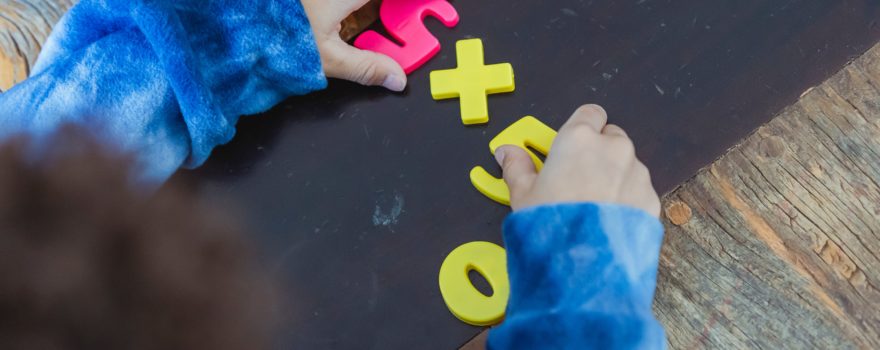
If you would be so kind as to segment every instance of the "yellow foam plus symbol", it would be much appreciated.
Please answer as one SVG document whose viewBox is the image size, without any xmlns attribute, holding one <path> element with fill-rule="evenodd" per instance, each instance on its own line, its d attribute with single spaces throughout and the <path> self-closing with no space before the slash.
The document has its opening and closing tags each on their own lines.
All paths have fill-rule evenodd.
<svg viewBox="0 0 880 350">
<path fill-rule="evenodd" d="M 526 149 L 539 172 L 543 165 L 539 157 L 528 148 L 534 149 L 546 156 L 549 152 L 557 132 L 537 119 L 531 116 L 526 116 L 499 133 L 489 144 L 490 150 L 493 154 L 497 148 L 503 145 L 514 145 Z M 496 178 L 488 173 L 484 168 L 477 166 L 470 171 L 470 178 L 472 183 L 478 191 L 495 201 L 504 205 L 510 205 L 510 195 L 509 190 L 503 179 Z"/>
<path fill-rule="evenodd" d="M 513 67 L 508 63 L 484 65 L 483 45 L 480 39 L 459 40 L 456 45 L 458 66 L 456 69 L 434 71 L 430 73 L 431 93 L 435 100 L 455 98 L 460 99 L 462 121 L 465 125 L 482 124 L 489 122 L 487 95 L 515 91 Z"/>
</svg>

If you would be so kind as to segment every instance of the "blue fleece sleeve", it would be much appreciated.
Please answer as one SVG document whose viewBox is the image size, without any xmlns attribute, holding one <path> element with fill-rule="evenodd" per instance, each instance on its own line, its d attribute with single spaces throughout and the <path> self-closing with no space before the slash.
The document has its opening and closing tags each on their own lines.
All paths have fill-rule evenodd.
<svg viewBox="0 0 880 350">
<path fill-rule="evenodd" d="M 653 316 L 651 308 L 656 282 L 657 267 L 664 228 L 659 220 L 639 210 L 628 207 L 605 204 L 581 203 L 534 207 L 511 214 L 503 224 L 511 292 L 505 321 L 489 333 L 488 348 L 493 350 L 510 349 L 665 349 L 666 343 L 663 329 Z"/>
<path fill-rule="evenodd" d="M 29 79 L 0 95 L 0 140 L 22 132 L 37 139 L 49 137 L 63 124 L 74 124 L 86 129 L 115 149 L 135 155 L 141 180 L 158 185 L 181 166 L 194 167 L 203 163 L 216 146 L 226 143 L 233 137 L 238 116 L 261 113 L 289 96 L 307 93 L 327 86 L 318 53 L 305 12 L 298 0 L 82 0 L 69 11 L 57 25 L 44 47 Z"/>
</svg>

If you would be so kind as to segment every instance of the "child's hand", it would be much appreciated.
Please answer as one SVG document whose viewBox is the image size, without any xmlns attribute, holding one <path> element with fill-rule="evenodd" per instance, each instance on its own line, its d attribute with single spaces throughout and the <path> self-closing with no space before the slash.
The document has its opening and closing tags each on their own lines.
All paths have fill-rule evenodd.
<svg viewBox="0 0 880 350">
<path fill-rule="evenodd" d="M 317 43 L 326 77 L 348 80 L 365 85 L 375 86 L 380 85 L 393 91 L 403 91 L 406 86 L 406 75 L 400 65 L 388 56 L 355 48 L 342 40 L 339 34 L 342 21 L 351 14 L 365 5 L 370 0 L 301 0 L 309 18 Z"/>
<path fill-rule="evenodd" d="M 521 148 L 509 145 L 501 146 L 495 151 L 496 158 L 503 169 L 504 179 L 510 189 L 511 205 L 514 210 L 537 205 L 565 202 L 597 202 L 623 204 L 644 210 L 655 216 L 660 216 L 660 201 L 652 185 L 648 169 L 636 158 L 633 144 L 622 128 L 607 123 L 607 113 L 598 105 L 586 105 L 579 108 L 560 130 L 541 172 L 537 173 L 530 156 Z"/>
</svg>

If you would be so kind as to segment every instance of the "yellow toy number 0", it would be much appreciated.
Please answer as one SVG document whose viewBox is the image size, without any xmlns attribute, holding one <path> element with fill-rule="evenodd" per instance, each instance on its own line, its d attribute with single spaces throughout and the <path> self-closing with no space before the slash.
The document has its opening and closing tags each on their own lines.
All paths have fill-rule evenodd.
<svg viewBox="0 0 880 350">
<path fill-rule="evenodd" d="M 503 319 L 509 296 L 510 290 L 506 268 L 506 253 L 503 248 L 495 244 L 487 242 L 471 242 L 458 247 L 449 254 L 442 264 L 439 274 L 439 283 L 442 296 L 448 308 L 457 318 L 466 323 L 478 326 L 485 326 L 497 324 Z M 469 278 L 468 273 L 472 270 L 478 272 L 488 281 L 494 293 L 490 296 L 486 296 L 474 287 Z"/>
</svg>

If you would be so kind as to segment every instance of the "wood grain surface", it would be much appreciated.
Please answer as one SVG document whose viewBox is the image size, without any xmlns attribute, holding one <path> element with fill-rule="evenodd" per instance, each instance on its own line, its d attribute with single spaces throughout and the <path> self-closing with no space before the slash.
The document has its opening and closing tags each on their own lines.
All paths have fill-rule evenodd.
<svg viewBox="0 0 880 350">
<path fill-rule="evenodd" d="M 654 308 L 666 328 L 673 348 L 847 348 L 880 349 L 880 159 L 880 45 L 819 86 L 806 92 L 801 99 L 718 161 L 666 197 L 667 235 L 661 260 L 659 288 Z"/>
<path fill-rule="evenodd" d="M 35 61 L 43 43 L 51 31 L 52 27 L 75 1 L 71 0 L 0 0 L 0 91 L 6 91 L 15 84 L 27 78 L 31 67 Z"/>
</svg>

